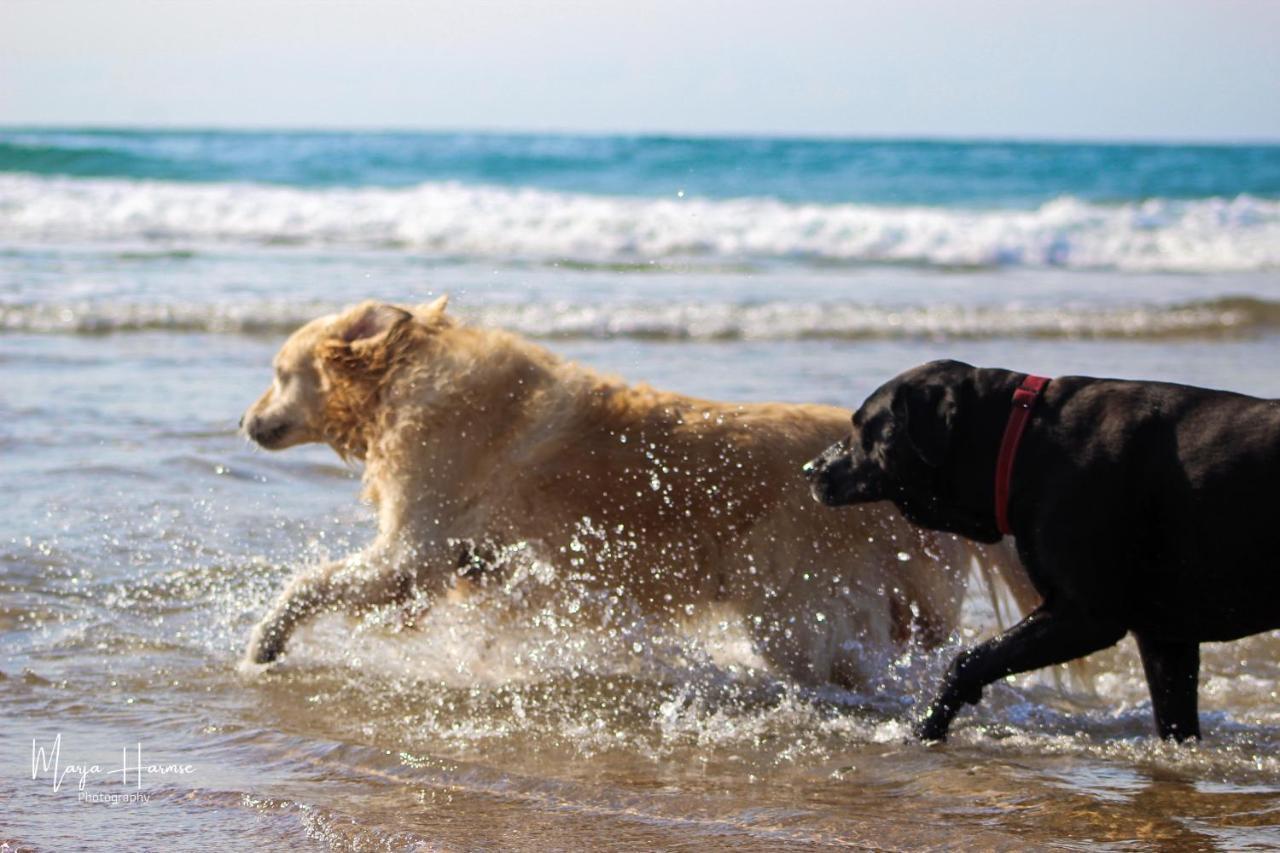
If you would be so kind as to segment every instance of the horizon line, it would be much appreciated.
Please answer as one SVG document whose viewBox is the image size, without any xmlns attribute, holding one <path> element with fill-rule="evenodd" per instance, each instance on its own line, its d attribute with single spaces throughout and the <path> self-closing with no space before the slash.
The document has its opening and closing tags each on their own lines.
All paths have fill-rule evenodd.
<svg viewBox="0 0 1280 853">
<path fill-rule="evenodd" d="M 1002 134 L 923 132 L 888 132 L 768 131 L 750 130 L 730 131 L 616 130 L 551 128 L 465 127 L 359 124 L 348 125 L 288 124 L 122 123 L 118 122 L 0 122 L 0 132 L 82 131 L 97 132 L 207 133 L 388 134 L 560 137 L 721 140 L 764 140 L 810 142 L 899 142 L 992 144 L 1204 146 L 1211 147 L 1248 146 L 1269 147 L 1280 146 L 1280 136 L 1147 136 L 1119 135 L 1111 137 L 1087 134 L 1074 135 Z"/>
</svg>

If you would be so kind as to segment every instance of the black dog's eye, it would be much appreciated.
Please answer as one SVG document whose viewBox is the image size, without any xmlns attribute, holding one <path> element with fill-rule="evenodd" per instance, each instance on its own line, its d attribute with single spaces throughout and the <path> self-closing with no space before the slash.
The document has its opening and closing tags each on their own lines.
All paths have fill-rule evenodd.
<svg viewBox="0 0 1280 853">
<path fill-rule="evenodd" d="M 875 416 L 863 422 L 860 429 L 857 433 L 859 439 L 859 443 L 864 451 L 869 453 L 877 446 L 882 443 L 886 425 L 883 416 Z"/>
</svg>

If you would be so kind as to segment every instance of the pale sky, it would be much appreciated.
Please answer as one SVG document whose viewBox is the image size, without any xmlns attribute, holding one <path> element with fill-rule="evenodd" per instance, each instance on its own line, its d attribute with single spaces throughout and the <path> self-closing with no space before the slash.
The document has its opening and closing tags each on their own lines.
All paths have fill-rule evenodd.
<svg viewBox="0 0 1280 853">
<path fill-rule="evenodd" d="M 500 0 L 317 2 L 294 0 L 0 0 L 0 124 L 547 130 L 562 131 L 1155 139 L 1280 140 L 1280 3 L 1275 0 L 1063 0 L 723 1 L 705 0 Z"/>
</svg>

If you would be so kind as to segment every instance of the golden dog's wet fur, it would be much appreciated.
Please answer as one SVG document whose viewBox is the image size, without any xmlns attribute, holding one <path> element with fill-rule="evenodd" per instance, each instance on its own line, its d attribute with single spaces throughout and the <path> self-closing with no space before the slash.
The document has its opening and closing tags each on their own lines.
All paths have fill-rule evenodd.
<svg viewBox="0 0 1280 853">
<path fill-rule="evenodd" d="M 260 663 L 276 659 L 297 623 L 326 608 L 354 612 L 417 595 L 435 596 L 459 584 L 459 541 L 505 544 L 527 543 L 560 571 L 573 571 L 652 614 L 678 619 L 716 602 L 742 613 L 764 658 L 781 671 L 801 681 L 861 682 L 876 652 L 893 652 L 914 635 L 927 645 L 937 644 L 955 628 L 969 563 L 978 556 L 1022 593 L 1029 588 L 1009 553 L 912 528 L 887 503 L 833 512 L 816 507 L 798 469 L 848 428 L 849 411 L 817 405 L 720 403 L 629 385 L 566 361 L 510 333 L 464 325 L 446 315 L 444 298 L 427 306 L 403 308 L 372 302 L 311 322 L 291 336 L 276 358 L 276 382 L 246 414 L 245 432 L 272 450 L 307 441 L 325 441 L 344 457 L 364 461 L 365 495 L 377 507 L 378 536 L 370 548 L 348 560 L 315 567 L 295 577 L 255 631 L 248 659 Z"/>
</svg>

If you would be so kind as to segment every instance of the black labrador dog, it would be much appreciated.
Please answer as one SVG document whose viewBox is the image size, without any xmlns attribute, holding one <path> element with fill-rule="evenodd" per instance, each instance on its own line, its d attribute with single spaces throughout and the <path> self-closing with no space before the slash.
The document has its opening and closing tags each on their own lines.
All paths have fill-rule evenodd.
<svg viewBox="0 0 1280 853">
<path fill-rule="evenodd" d="M 1054 378 L 1040 391 L 1026 374 L 941 360 L 904 372 L 875 391 L 853 417 L 853 433 L 804 467 L 817 500 L 833 506 L 890 499 L 912 523 L 990 543 L 1011 531 L 1030 579 L 1044 603 L 1009 631 L 957 656 L 916 735 L 925 740 L 942 740 L 961 706 L 979 702 L 985 686 L 1005 676 L 1068 661 L 1116 644 L 1129 630 L 1136 636 L 1161 738 L 1200 738 L 1197 704 L 1199 642 L 1226 641 L 1280 627 L 1280 401 L 1181 385 L 1078 377 Z"/>
</svg>

